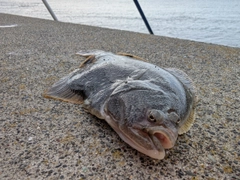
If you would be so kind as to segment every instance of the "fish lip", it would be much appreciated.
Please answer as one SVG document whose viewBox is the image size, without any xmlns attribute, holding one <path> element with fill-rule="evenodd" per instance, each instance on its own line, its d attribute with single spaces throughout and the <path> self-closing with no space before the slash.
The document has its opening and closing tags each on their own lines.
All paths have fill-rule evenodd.
<svg viewBox="0 0 240 180">
<path fill-rule="evenodd" d="M 166 128 L 162 126 L 157 126 L 159 127 L 149 127 L 148 129 L 148 133 L 149 133 L 152 140 L 155 146 L 159 151 L 163 151 L 163 150 L 172 148 L 174 146 L 178 136 L 177 129 L 175 128 Z"/>
<path fill-rule="evenodd" d="M 155 148 L 158 147 L 153 143 L 150 144 L 152 145 L 151 149 L 146 148 L 140 144 L 133 141 L 131 137 L 117 125 L 116 121 L 112 121 L 113 117 L 110 115 L 105 114 L 105 119 L 109 124 L 115 131 L 120 137 L 120 138 L 133 148 L 142 153 L 152 158 L 160 160 L 164 159 L 165 155 L 165 150 L 163 147 L 159 148 Z M 133 131 L 141 131 L 144 129 L 138 125 L 136 125 L 129 128 Z M 146 136 L 148 135 L 151 137 L 151 135 L 145 131 L 144 130 Z M 156 139 L 156 137 L 151 138 L 153 139 Z M 160 144 L 159 142 L 158 144 Z"/>
</svg>

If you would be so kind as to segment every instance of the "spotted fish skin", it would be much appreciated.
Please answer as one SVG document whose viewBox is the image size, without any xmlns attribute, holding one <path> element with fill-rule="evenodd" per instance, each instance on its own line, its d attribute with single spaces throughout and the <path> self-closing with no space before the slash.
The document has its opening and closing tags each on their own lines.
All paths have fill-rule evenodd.
<svg viewBox="0 0 240 180">
<path fill-rule="evenodd" d="M 192 82 L 188 76 L 180 70 L 172 68 L 168 68 L 164 69 L 152 64 L 142 61 L 137 60 L 133 57 L 118 55 L 108 52 L 95 50 L 93 51 L 82 51 L 77 54 L 88 58 L 77 69 L 57 82 L 44 93 L 44 97 L 49 98 L 57 99 L 69 102 L 82 104 L 87 111 L 101 119 L 105 119 L 124 141 L 137 150 L 155 159 L 163 159 L 165 155 L 165 150 L 173 147 L 179 134 L 184 133 L 189 130 L 194 120 L 195 107 L 196 101 L 196 92 Z"/>
</svg>

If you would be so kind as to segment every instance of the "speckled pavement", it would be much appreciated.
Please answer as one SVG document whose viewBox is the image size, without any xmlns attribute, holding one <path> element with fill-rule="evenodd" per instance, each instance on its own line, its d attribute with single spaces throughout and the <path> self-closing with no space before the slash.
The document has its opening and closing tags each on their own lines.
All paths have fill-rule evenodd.
<svg viewBox="0 0 240 180">
<path fill-rule="evenodd" d="M 10 15 L 0 14 L 0 79 L 1 83 L 0 90 L 0 179 L 8 180 L 17 179 L 96 179 L 141 180 L 176 179 L 196 180 L 205 179 L 209 180 L 230 179 L 240 179 L 240 49 L 190 41 L 144 34 L 79 25 Z M 163 160 L 154 160 L 136 151 L 123 142 L 105 121 L 98 119 L 84 111 L 80 105 L 75 105 L 43 98 L 41 93 L 53 83 L 77 67 L 84 59 L 75 54 L 78 50 L 99 49 L 114 52 L 127 52 L 145 58 L 150 62 L 163 67 L 176 67 L 186 72 L 194 81 L 198 90 L 199 100 L 197 107 L 197 113 L 196 122 L 188 133 L 179 137 L 174 148 L 167 151 L 167 157 Z M 18 25 L 13 27 L 5 25 Z"/>
</svg>

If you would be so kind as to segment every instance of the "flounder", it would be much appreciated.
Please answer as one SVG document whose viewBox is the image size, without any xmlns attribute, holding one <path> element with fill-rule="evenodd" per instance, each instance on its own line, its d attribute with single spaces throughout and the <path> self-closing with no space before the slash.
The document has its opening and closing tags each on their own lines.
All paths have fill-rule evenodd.
<svg viewBox="0 0 240 180">
<path fill-rule="evenodd" d="M 189 130 L 194 121 L 196 98 L 196 92 L 192 81 L 183 71 L 173 68 L 161 68 L 157 66 L 143 61 L 137 60 L 138 58 L 134 56 L 126 54 L 117 55 L 112 53 L 96 50 L 90 51 L 81 51 L 76 54 L 87 57 L 80 67 L 61 79 L 50 87 L 42 96 L 46 97 L 74 103 L 82 104 L 86 110 L 100 119 L 105 119 L 108 124 L 116 131 L 123 141 L 142 153 L 155 159 L 163 159 L 165 156 L 165 150 L 173 147 L 179 134 L 183 134 Z"/>
</svg>

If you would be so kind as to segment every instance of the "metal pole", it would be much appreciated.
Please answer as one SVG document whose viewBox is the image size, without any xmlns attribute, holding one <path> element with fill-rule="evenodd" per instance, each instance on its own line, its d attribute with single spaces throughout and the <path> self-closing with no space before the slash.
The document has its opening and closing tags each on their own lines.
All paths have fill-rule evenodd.
<svg viewBox="0 0 240 180">
<path fill-rule="evenodd" d="M 55 21 L 59 21 L 58 20 L 54 13 L 49 5 L 46 0 L 42 0 L 42 1 L 48 10 L 51 15 Z"/>
<path fill-rule="evenodd" d="M 143 20 L 150 34 L 153 34 L 153 32 L 144 14 L 140 6 L 140 5 L 137 0 L 134 0 L 134 2 Z"/>
</svg>

